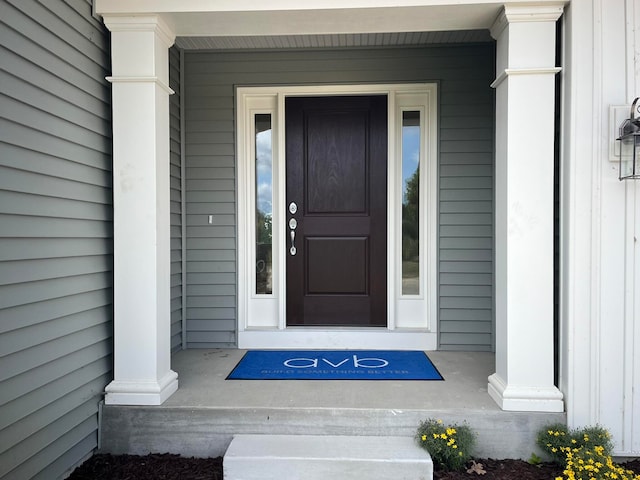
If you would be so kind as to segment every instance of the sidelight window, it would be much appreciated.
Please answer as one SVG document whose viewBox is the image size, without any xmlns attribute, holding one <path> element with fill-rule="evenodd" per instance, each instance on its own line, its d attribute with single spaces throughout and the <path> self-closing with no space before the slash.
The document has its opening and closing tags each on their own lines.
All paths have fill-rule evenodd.
<svg viewBox="0 0 640 480">
<path fill-rule="evenodd" d="M 437 206 L 437 169 L 435 89 L 427 87 L 423 91 L 399 92 L 395 98 L 395 176 L 392 180 L 390 190 L 393 194 L 393 201 L 395 214 L 392 220 L 395 245 L 393 255 L 395 262 L 394 284 L 396 288 L 395 310 L 396 328 L 434 328 L 437 302 L 435 300 L 437 276 L 436 258 Z"/>
<path fill-rule="evenodd" d="M 402 133 L 401 138 L 402 160 L 402 238 L 401 245 L 402 295 L 418 295 L 420 291 L 420 180 L 421 125 L 420 111 L 409 110 L 402 112 Z"/>
<path fill-rule="evenodd" d="M 255 162 L 255 226 L 256 294 L 271 294 L 273 290 L 273 207 L 273 148 L 272 121 L 271 114 L 255 114 L 254 119 L 254 126 L 255 130 L 253 146 Z"/>
</svg>

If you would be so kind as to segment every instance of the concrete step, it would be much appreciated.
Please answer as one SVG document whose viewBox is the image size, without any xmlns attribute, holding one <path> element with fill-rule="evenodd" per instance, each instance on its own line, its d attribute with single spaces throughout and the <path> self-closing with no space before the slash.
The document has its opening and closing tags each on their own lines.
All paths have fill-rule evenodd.
<svg viewBox="0 0 640 480">
<path fill-rule="evenodd" d="M 347 480 L 356 479 L 379 480 L 433 480 L 433 465 L 430 455 L 418 446 L 411 437 L 377 436 L 274 435 L 273 435 L 235 435 L 224 457 L 224 480 Z"/>
</svg>

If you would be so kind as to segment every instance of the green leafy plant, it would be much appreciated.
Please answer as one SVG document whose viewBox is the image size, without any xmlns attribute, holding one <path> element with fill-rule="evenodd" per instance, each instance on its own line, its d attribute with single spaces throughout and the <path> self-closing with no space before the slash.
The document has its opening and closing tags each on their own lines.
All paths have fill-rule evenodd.
<svg viewBox="0 0 640 480">
<path fill-rule="evenodd" d="M 620 480 L 640 480 L 640 476 L 614 463 L 611 456 L 613 445 L 609 432 L 602 427 L 598 426 L 572 430 L 561 424 L 554 424 L 546 427 L 537 434 L 537 444 L 544 451 L 556 462 L 565 466 L 562 477 L 558 477 L 554 480 L 584 480 L 588 479 L 603 480 L 615 479 Z"/>
<path fill-rule="evenodd" d="M 420 446 L 429 452 L 436 468 L 447 471 L 458 471 L 465 467 L 471 456 L 475 443 L 475 434 L 468 425 L 446 425 L 440 420 L 430 418 L 422 422 L 419 426 L 417 431 L 416 438 Z"/>
<path fill-rule="evenodd" d="M 535 453 L 532 453 L 529 459 L 528 458 L 528 463 L 532 465 L 539 466 L 543 461 L 543 459 Z"/>
</svg>

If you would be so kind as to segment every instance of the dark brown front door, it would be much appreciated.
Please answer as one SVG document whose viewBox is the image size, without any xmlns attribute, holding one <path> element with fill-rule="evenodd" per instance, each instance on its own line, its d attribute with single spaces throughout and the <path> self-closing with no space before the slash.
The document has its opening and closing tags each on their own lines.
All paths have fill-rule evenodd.
<svg viewBox="0 0 640 480">
<path fill-rule="evenodd" d="M 387 308 L 386 270 L 387 264 L 386 220 L 387 190 L 387 96 L 352 96 L 348 97 L 294 97 L 286 99 L 286 153 L 287 201 L 286 205 L 287 271 L 287 326 L 386 326 Z"/>
</svg>

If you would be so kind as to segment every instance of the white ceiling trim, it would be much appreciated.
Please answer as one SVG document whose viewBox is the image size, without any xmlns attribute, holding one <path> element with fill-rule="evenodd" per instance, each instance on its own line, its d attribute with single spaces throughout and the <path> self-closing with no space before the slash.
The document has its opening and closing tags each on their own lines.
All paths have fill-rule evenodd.
<svg viewBox="0 0 640 480">
<path fill-rule="evenodd" d="M 492 0 L 315 0 L 311 1 L 289 0 L 270 0 L 266 1 L 248 0 L 105 0 L 94 0 L 96 5 L 96 11 L 101 14 L 137 13 L 163 13 L 192 12 L 196 13 L 211 12 L 281 11 L 308 10 L 376 9 L 394 7 L 439 7 L 481 5 L 494 6 L 501 6 L 507 3 L 511 5 L 528 5 L 567 4 L 570 0 L 509 0 L 508 2 Z"/>
</svg>

